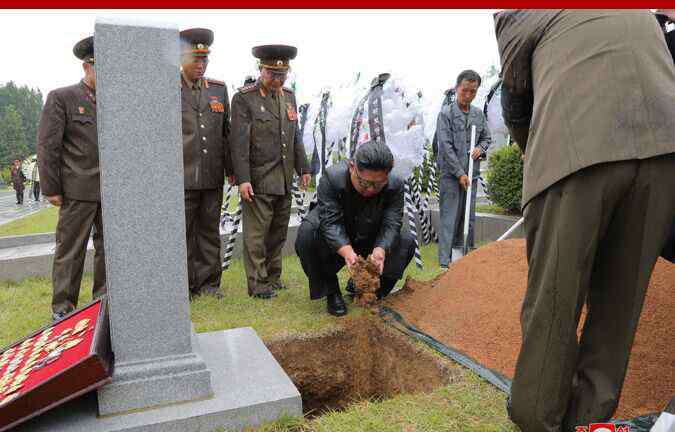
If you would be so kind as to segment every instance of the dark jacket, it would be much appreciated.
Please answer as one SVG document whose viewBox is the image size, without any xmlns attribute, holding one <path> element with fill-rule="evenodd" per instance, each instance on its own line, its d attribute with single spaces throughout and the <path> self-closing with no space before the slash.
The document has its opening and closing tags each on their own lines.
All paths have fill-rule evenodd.
<svg viewBox="0 0 675 432">
<path fill-rule="evenodd" d="M 231 174 L 231 165 L 229 151 L 230 119 L 230 106 L 227 88 L 223 82 L 205 78 L 202 82 L 201 89 L 197 97 L 193 96 L 192 91 L 181 78 L 181 99 L 184 174 L 184 186 L 186 190 L 215 189 L 222 188 L 225 176 Z"/>
<path fill-rule="evenodd" d="M 278 96 L 266 92 L 259 81 L 257 83 L 240 88 L 232 100 L 232 131 L 231 135 L 233 168 L 238 184 L 250 182 L 256 194 L 285 195 L 291 192 L 293 173 L 300 175 L 310 173 L 298 122 L 296 97 L 291 90 L 284 88 L 282 95 Z"/>
<path fill-rule="evenodd" d="M 19 192 L 24 190 L 24 184 L 26 180 L 26 178 L 21 169 L 15 169 L 17 170 L 12 169 L 11 174 L 11 180 L 14 190 Z"/>
<path fill-rule="evenodd" d="M 404 199 L 404 186 L 401 180 L 391 175 L 388 184 L 376 197 L 364 198 L 355 190 L 351 182 L 347 162 L 342 162 L 326 169 L 318 187 L 318 205 L 309 213 L 307 220 L 320 228 L 321 235 L 331 250 L 336 251 L 343 246 L 349 244 L 359 253 L 369 253 L 375 247 L 382 247 L 388 254 L 399 238 L 402 224 Z"/>
<path fill-rule="evenodd" d="M 99 157 L 97 141 L 97 124 L 95 94 L 81 81 L 75 85 L 54 90 L 48 94 L 40 119 L 38 134 L 37 150 L 41 188 L 45 196 L 62 195 L 69 198 L 84 201 L 100 201 L 100 188 Z"/>
</svg>

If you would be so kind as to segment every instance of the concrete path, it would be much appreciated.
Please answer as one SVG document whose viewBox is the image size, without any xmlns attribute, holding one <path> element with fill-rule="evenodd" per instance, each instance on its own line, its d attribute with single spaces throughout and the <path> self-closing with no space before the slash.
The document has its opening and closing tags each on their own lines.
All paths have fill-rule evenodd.
<svg viewBox="0 0 675 432">
<path fill-rule="evenodd" d="M 42 196 L 40 202 L 35 202 L 29 194 L 28 189 L 24 193 L 24 204 L 20 205 L 16 204 L 16 196 L 14 191 L 0 191 L 0 225 L 7 223 L 34 213 L 42 209 L 51 206 Z"/>
</svg>

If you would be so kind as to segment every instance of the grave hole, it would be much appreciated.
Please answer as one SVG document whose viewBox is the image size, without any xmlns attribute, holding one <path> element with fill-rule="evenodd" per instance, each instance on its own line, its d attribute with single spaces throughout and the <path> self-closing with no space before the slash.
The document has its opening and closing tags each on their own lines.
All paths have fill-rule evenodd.
<svg viewBox="0 0 675 432">
<path fill-rule="evenodd" d="M 450 383 L 457 373 L 449 362 L 425 350 L 394 330 L 386 327 L 379 319 L 371 317 L 345 319 L 342 327 L 320 334 L 278 338 L 267 342 L 267 346 L 301 393 L 304 415 L 311 417 L 319 416 L 329 410 L 343 410 L 352 404 L 365 400 L 385 400 L 402 393 L 413 393 L 428 392 Z"/>
</svg>

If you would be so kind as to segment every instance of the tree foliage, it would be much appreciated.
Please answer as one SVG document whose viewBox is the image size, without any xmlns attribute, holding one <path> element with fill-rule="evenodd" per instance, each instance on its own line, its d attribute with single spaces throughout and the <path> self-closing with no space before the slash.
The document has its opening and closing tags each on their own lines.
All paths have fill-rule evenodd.
<svg viewBox="0 0 675 432">
<path fill-rule="evenodd" d="M 12 160 L 17 159 L 23 160 L 27 156 L 36 152 L 37 131 L 40 114 L 43 104 L 43 97 L 40 91 L 26 86 L 18 87 L 11 81 L 0 87 L 0 168 L 8 166 Z"/>
</svg>

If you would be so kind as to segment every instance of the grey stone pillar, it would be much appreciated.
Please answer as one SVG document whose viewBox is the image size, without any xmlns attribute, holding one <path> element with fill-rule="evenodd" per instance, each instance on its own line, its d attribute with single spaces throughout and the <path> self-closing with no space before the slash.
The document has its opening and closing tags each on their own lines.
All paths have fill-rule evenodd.
<svg viewBox="0 0 675 432">
<path fill-rule="evenodd" d="M 198 352 L 189 317 L 183 175 L 179 57 L 179 37 L 177 28 L 132 25 L 98 19 L 95 29 L 95 55 L 96 59 L 98 130 L 101 176 L 101 192 L 112 344 L 115 360 L 113 382 L 98 392 L 99 413 L 106 415 L 210 397 L 212 393 L 210 372 Z"/>
</svg>

